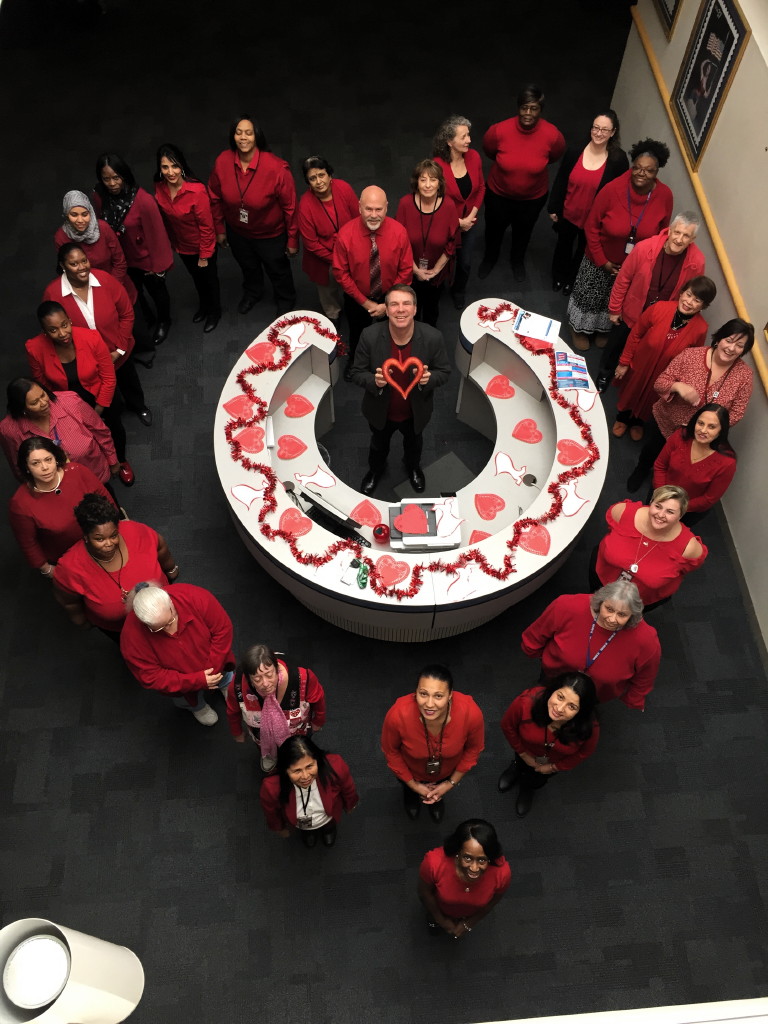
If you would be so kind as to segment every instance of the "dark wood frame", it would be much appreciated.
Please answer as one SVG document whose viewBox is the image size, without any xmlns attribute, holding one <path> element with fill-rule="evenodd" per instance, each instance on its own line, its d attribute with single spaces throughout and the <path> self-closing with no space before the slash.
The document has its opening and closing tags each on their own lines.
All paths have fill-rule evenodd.
<svg viewBox="0 0 768 1024">
<path fill-rule="evenodd" d="M 683 0 L 654 0 L 654 4 L 665 31 L 668 41 L 672 36 L 683 2 Z"/>
</svg>

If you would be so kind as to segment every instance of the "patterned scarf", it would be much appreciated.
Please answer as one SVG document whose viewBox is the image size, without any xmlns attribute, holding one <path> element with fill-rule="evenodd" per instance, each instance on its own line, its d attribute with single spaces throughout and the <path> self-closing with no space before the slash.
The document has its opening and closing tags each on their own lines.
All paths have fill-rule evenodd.
<svg viewBox="0 0 768 1024">
<path fill-rule="evenodd" d="M 97 216 L 91 202 L 83 192 L 76 190 L 71 190 L 64 196 L 62 214 L 63 220 L 62 229 L 69 238 L 78 243 L 91 245 L 98 241 L 100 234 Z M 68 219 L 69 212 L 76 207 L 81 207 L 86 209 L 90 215 L 90 220 L 85 231 L 81 233 L 76 231 Z"/>
<path fill-rule="evenodd" d="M 117 234 L 124 232 L 123 222 L 131 208 L 138 190 L 138 185 L 114 195 L 108 193 L 102 197 L 102 211 L 104 219 Z"/>
<path fill-rule="evenodd" d="M 278 748 L 291 734 L 290 728 L 286 719 L 285 714 L 273 693 L 263 699 L 261 712 L 259 742 L 262 756 L 276 758 Z"/>
</svg>

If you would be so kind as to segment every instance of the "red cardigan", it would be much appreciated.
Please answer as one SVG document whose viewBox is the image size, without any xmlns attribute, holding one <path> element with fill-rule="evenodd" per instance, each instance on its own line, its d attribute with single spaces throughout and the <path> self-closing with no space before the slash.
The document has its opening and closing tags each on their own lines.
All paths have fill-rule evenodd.
<svg viewBox="0 0 768 1024">
<path fill-rule="evenodd" d="M 105 271 L 111 274 L 127 289 L 127 265 L 123 251 L 116 234 L 106 221 L 98 218 L 99 238 L 93 243 L 76 242 L 88 258 L 92 268 Z M 63 245 L 74 241 L 61 227 L 55 232 L 54 241 L 57 251 Z"/>
<path fill-rule="evenodd" d="M 661 649 L 656 630 L 643 620 L 634 627 L 621 629 L 587 669 L 587 643 L 593 658 L 612 633 L 597 626 L 590 605 L 591 594 L 568 594 L 557 597 L 522 634 L 522 651 L 530 658 L 540 658 L 544 675 L 550 679 L 567 671 L 584 671 L 591 677 L 596 687 L 599 701 L 605 702 L 619 697 L 629 708 L 644 709 L 646 696 L 653 690 L 660 663 Z M 590 630 L 594 624 L 595 629 L 590 643 Z"/>
<path fill-rule="evenodd" d="M 72 337 L 76 356 L 78 377 L 83 388 L 95 398 L 96 404 L 106 407 L 110 406 L 115 392 L 116 380 L 114 368 L 107 346 L 98 331 L 72 326 Z M 52 340 L 47 334 L 41 333 L 25 342 L 32 377 L 42 382 L 51 390 L 65 390 L 68 386 L 67 376 Z"/>
<path fill-rule="evenodd" d="M 705 459 L 695 463 L 691 462 L 692 441 L 685 439 L 682 428 L 671 433 L 654 465 L 653 485 L 654 489 L 666 484 L 672 484 L 683 487 L 689 495 L 688 512 L 701 513 L 708 511 L 724 494 L 734 478 L 737 464 L 735 456 L 715 450 Z"/>
<path fill-rule="evenodd" d="M 399 779 L 406 783 L 413 779 L 420 782 L 430 780 L 425 767 L 428 758 L 424 727 L 414 693 L 399 698 L 386 714 L 382 729 L 381 744 L 388 766 Z M 449 777 L 453 771 L 467 772 L 475 765 L 484 746 L 484 724 L 482 712 L 471 697 L 453 690 L 450 716 L 443 733 L 441 779 Z M 435 737 L 431 737 L 432 746 L 436 745 Z"/>
<path fill-rule="evenodd" d="M 110 352 L 120 349 L 125 353 L 114 364 L 115 369 L 119 368 L 128 358 L 134 346 L 133 330 L 134 316 L 133 308 L 125 288 L 111 275 L 103 271 L 92 270 L 90 275 L 98 281 L 99 287 L 92 287 L 94 315 L 96 328 Z M 89 327 L 74 296 L 70 294 L 65 296 L 62 292 L 62 275 L 49 283 L 43 294 L 43 299 L 56 301 L 62 305 L 73 325 L 83 328 Z"/>
<path fill-rule="evenodd" d="M 560 159 L 565 151 L 565 140 L 561 132 L 549 122 L 541 118 L 531 131 L 523 131 L 516 116 L 492 125 L 483 136 L 483 148 L 486 154 L 494 162 L 487 180 L 488 187 L 498 195 L 519 200 L 534 200 L 547 194 L 549 188 L 548 165 Z"/>
<path fill-rule="evenodd" d="M 210 201 L 206 187 L 203 183 L 195 181 L 184 181 L 173 200 L 166 181 L 155 183 L 155 197 L 163 219 L 171 245 L 180 254 L 197 256 L 204 259 L 210 259 L 216 251 L 216 237 Z"/>
<path fill-rule="evenodd" d="M 608 261 L 621 265 L 626 258 L 625 249 L 631 226 L 636 225 L 636 244 L 655 235 L 668 226 L 672 212 L 673 197 L 670 188 L 658 180 L 649 198 L 636 194 L 631 186 L 631 171 L 627 170 L 599 191 L 585 224 L 586 246 L 587 255 L 595 266 L 601 267 Z M 632 212 L 631 222 L 627 202 L 627 191 L 628 187 Z"/>
<path fill-rule="evenodd" d="M 326 784 L 322 784 L 318 778 L 317 786 L 323 806 L 327 814 L 337 823 L 341 818 L 343 809 L 349 812 L 357 805 L 359 799 L 354 782 L 347 764 L 338 754 L 327 754 L 327 761 L 336 774 L 336 779 L 330 778 Z M 272 775 L 263 780 L 260 791 L 260 801 L 269 829 L 273 831 L 280 831 L 289 827 L 295 827 L 297 820 L 295 789 L 292 785 L 287 804 L 280 803 L 280 776 Z"/>
<path fill-rule="evenodd" d="M 237 234 L 252 239 L 274 238 L 286 231 L 288 248 L 298 248 L 298 228 L 296 212 L 296 190 L 289 164 L 270 152 L 256 151 L 248 170 L 243 173 L 238 155 L 229 149 L 222 152 L 216 159 L 208 184 L 213 217 L 217 233 L 224 234 L 226 224 Z M 248 224 L 241 223 L 239 210 L 244 207 L 248 213 Z"/>
<path fill-rule="evenodd" d="M 118 238 L 123 250 L 128 267 L 156 274 L 168 271 L 173 265 L 173 253 L 161 215 L 155 200 L 144 189 L 139 188 L 132 204 L 122 223 Z M 102 213 L 102 199 L 98 193 L 94 191 L 93 198 L 94 206 L 98 213 Z"/>
<path fill-rule="evenodd" d="M 476 150 L 469 149 L 464 156 L 466 169 L 471 181 L 471 191 L 466 201 L 462 196 L 451 168 L 451 163 L 440 157 L 434 157 L 435 162 L 443 169 L 446 188 L 446 195 L 454 201 L 459 212 L 459 218 L 465 218 L 473 208 L 481 209 L 485 194 L 486 186 L 483 173 L 481 157 Z"/>
<path fill-rule="evenodd" d="M 415 202 L 414 195 L 409 193 L 400 199 L 395 219 L 404 226 L 407 232 L 413 255 L 413 260 L 416 265 L 422 256 L 426 256 L 428 268 L 432 268 L 444 252 L 449 259 L 440 273 L 428 283 L 437 287 L 451 272 L 451 260 L 456 250 L 457 236 L 461 234 L 458 221 L 458 212 L 454 201 L 446 196 L 436 211 L 428 215 L 421 214 Z M 426 247 L 423 245 L 426 234 Z"/>
<path fill-rule="evenodd" d="M 371 246 L 370 233 L 359 215 L 344 225 L 337 234 L 333 256 L 333 270 L 335 278 L 346 293 L 360 305 L 369 300 L 370 282 L 370 256 Z M 411 284 L 412 278 L 413 256 L 407 233 L 404 227 L 391 217 L 385 217 L 376 234 L 380 260 L 382 289 L 383 295 L 396 284 Z"/>
<path fill-rule="evenodd" d="M 329 273 L 333 257 L 333 249 L 338 230 L 345 224 L 359 216 L 359 201 L 352 187 L 345 181 L 333 178 L 332 186 L 333 203 L 324 203 L 309 189 L 300 197 L 298 209 L 298 226 L 303 242 L 302 268 L 313 283 L 324 286 L 329 284 Z"/>
<path fill-rule="evenodd" d="M 528 689 L 516 697 L 507 709 L 502 719 L 501 727 L 508 742 L 517 754 L 526 753 L 534 758 L 546 755 L 551 763 L 560 771 L 570 770 L 593 753 L 599 739 L 599 724 L 595 720 L 591 736 L 583 742 L 571 743 L 561 743 L 557 731 L 551 734 L 545 726 L 540 726 L 531 720 L 532 704 L 545 687 L 539 686 Z M 547 748 L 545 744 L 547 740 L 551 741 L 554 734 L 554 747 Z"/>
</svg>

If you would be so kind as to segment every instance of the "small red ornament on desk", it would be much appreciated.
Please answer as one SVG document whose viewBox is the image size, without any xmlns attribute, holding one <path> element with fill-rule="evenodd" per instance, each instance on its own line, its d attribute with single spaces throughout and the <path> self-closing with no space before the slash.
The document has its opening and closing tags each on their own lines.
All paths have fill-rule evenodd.
<svg viewBox="0 0 768 1024">
<path fill-rule="evenodd" d="M 373 538 L 375 542 L 382 545 L 388 543 L 390 536 L 390 530 L 389 526 L 383 523 L 380 523 L 373 528 Z"/>
</svg>

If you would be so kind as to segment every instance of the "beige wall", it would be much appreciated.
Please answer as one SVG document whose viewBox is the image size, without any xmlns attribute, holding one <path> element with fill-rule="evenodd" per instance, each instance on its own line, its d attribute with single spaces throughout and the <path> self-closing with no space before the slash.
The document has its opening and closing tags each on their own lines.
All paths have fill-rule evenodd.
<svg viewBox="0 0 768 1024">
<path fill-rule="evenodd" d="M 768 53 L 768 3 L 764 0 L 740 0 L 741 9 L 753 32 L 698 169 L 700 179 L 750 318 L 755 324 L 762 353 L 768 358 L 763 328 L 768 318 Z M 731 433 L 739 458 L 735 480 L 722 502 L 764 640 L 768 644 L 768 398 L 759 376 L 755 372 L 755 387 L 745 418 Z M 636 29 L 632 28 L 612 103 L 620 116 L 625 147 L 648 135 L 667 142 L 673 154 L 660 178 L 673 189 L 676 209 L 700 210 L 686 167 L 677 147 L 667 112 Z M 684 0 L 671 42 L 667 41 L 652 0 L 639 0 L 637 11 L 649 37 L 668 91 L 672 91 L 700 5 L 699 0 Z M 707 273 L 717 283 L 718 297 L 706 315 L 712 328 L 737 314 L 706 230 L 702 228 L 697 241 L 707 257 Z"/>
</svg>

